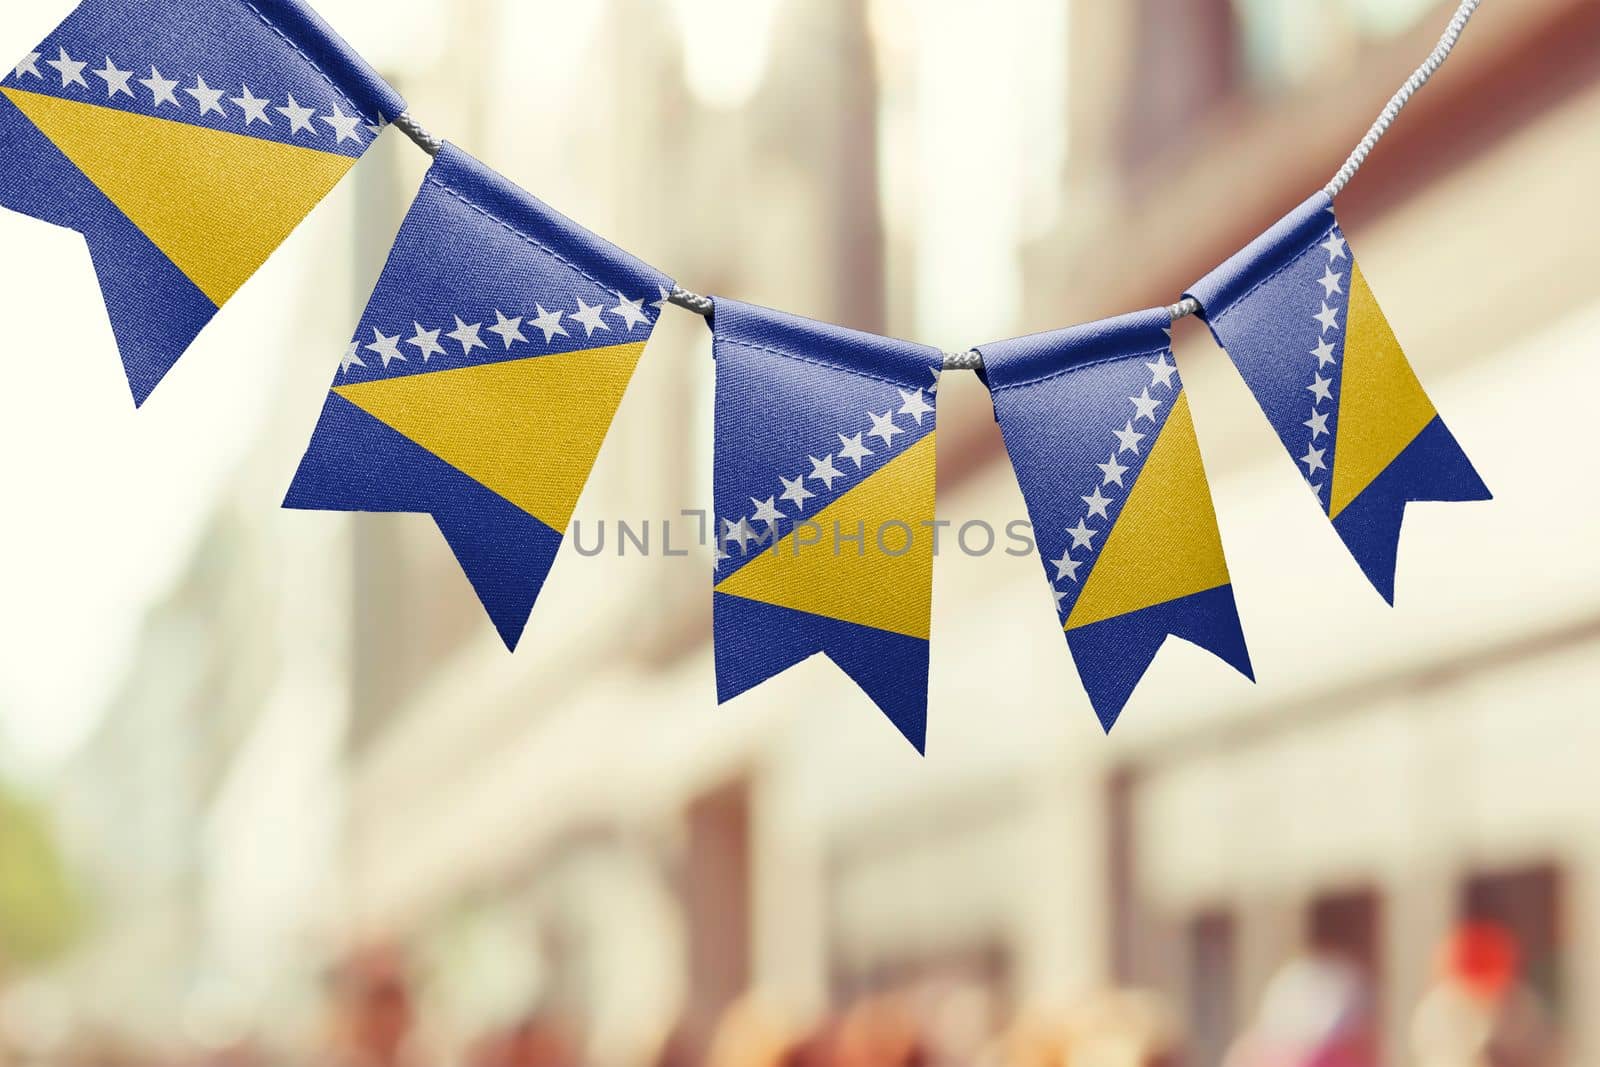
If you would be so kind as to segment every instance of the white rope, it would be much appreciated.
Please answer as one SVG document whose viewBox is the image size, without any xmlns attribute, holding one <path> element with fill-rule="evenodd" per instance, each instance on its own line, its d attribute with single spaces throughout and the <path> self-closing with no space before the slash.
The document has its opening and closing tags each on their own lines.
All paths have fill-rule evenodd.
<svg viewBox="0 0 1600 1067">
<path fill-rule="evenodd" d="M 400 130 L 430 156 L 437 156 L 443 145 L 442 140 L 436 137 L 425 128 L 408 112 L 404 112 L 394 120 L 393 125 Z"/>
<path fill-rule="evenodd" d="M 1483 0 L 1462 0 L 1434 50 L 1393 97 L 1325 190 L 1329 198 L 1336 198 L 1348 184 L 1412 98 L 1445 63 Z M 393 124 L 431 156 L 438 154 L 442 144 L 407 112 L 395 119 Z M 674 305 L 708 318 L 713 314 L 713 299 L 680 287 L 675 287 L 667 299 Z M 945 355 L 944 369 L 982 371 L 982 353 L 970 351 Z M 1200 305 L 1194 298 L 1186 298 L 1167 309 L 1173 322 L 1199 313 Z"/>
<path fill-rule="evenodd" d="M 1369 131 L 1325 189 L 1330 198 L 1336 198 L 1344 189 L 1417 91 L 1421 89 L 1443 65 L 1458 42 L 1466 26 L 1480 5 L 1481 0 L 1463 0 L 1432 53 L 1391 99 Z"/>
</svg>

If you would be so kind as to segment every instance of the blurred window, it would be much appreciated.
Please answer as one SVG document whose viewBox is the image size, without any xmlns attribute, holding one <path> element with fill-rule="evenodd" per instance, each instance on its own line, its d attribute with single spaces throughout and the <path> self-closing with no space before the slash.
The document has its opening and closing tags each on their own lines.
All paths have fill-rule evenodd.
<svg viewBox="0 0 1600 1067">
<path fill-rule="evenodd" d="M 1381 975 L 1382 907 L 1380 894 L 1375 889 L 1359 889 L 1353 891 L 1324 894 L 1312 900 L 1307 913 L 1307 941 L 1318 952 L 1338 957 L 1359 969 L 1374 989 Z"/>
<path fill-rule="evenodd" d="M 1563 875 L 1553 864 L 1473 875 L 1466 880 L 1462 897 L 1463 920 L 1492 924 L 1506 930 L 1514 940 L 1520 962 L 1520 977 L 1549 1009 L 1559 1014 L 1564 995 L 1563 962 L 1564 927 L 1562 919 Z"/>
<path fill-rule="evenodd" d="M 1239 1024 L 1236 999 L 1237 979 L 1237 934 L 1235 917 L 1229 912 L 1218 910 L 1197 915 L 1189 924 L 1187 934 L 1188 974 L 1188 1031 L 1191 1042 L 1189 1062 L 1197 1066 L 1222 1063 Z"/>
<path fill-rule="evenodd" d="M 1252 83 L 1265 88 L 1312 81 L 1340 62 L 1341 54 L 1354 40 L 1392 36 L 1409 30 L 1441 8 L 1439 0 L 1234 0 L 1243 40 L 1244 66 Z"/>
<path fill-rule="evenodd" d="M 703 1047 L 717 1021 L 748 986 L 751 972 L 751 922 L 750 787 L 747 779 L 741 779 L 697 797 L 689 807 L 687 848 L 682 881 L 688 930 L 690 997 L 686 1019 L 691 1047 Z"/>
<path fill-rule="evenodd" d="M 1140 0 L 1132 82 L 1125 97 L 1124 156 L 1133 169 L 1185 140 L 1195 122 L 1236 91 L 1240 76 L 1239 31 L 1231 0 Z"/>
</svg>

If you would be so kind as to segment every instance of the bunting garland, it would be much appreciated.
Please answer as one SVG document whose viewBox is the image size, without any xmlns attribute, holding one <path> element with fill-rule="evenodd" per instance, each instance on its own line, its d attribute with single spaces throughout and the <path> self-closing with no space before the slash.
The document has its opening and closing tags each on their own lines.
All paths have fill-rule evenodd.
<svg viewBox="0 0 1600 1067">
<path fill-rule="evenodd" d="M 284 505 L 296 509 L 421 512 L 433 515 L 508 648 L 514 649 L 565 534 L 573 509 L 660 312 L 669 279 L 567 220 L 463 152 L 443 145 L 411 207 L 355 336 L 344 352 L 334 386 Z"/>
<path fill-rule="evenodd" d="M 1254 680 L 1187 398 L 1170 346 L 1170 313 L 1154 310 L 980 348 L 1003 437 L 1026 501 L 1066 638 L 1097 716 L 1109 732 L 1168 635 L 1184 638 L 1208 650 Z"/>
<path fill-rule="evenodd" d="M 415 124 L 400 97 L 301 0 L 88 0 L 0 79 L 0 204 L 84 234 L 136 403 L 142 403 L 202 329 L 391 122 L 436 157 L 406 217 L 372 297 L 344 354 L 284 506 L 297 509 L 431 514 L 508 648 L 516 647 L 612 421 L 662 311 L 670 302 L 708 317 L 715 356 L 713 632 L 719 699 L 727 702 L 819 652 L 841 667 L 920 753 L 926 745 L 934 557 L 937 387 L 942 367 L 979 369 L 1019 481 L 1067 644 L 1099 722 L 1111 730 L 1168 636 L 1192 642 L 1254 679 L 1187 394 L 1170 346 L 1171 322 L 1199 314 L 1239 371 L 1344 543 L 1374 586 L 1393 603 L 1399 532 L 1408 502 L 1488 500 L 1491 495 L 1420 385 L 1352 254 L 1332 205 L 1413 94 L 1442 66 L 1480 0 L 1463 0 L 1434 53 L 1393 99 L 1332 183 L 1194 286 L 1180 305 L 982 346 L 962 356 L 687 291 Z"/>
<path fill-rule="evenodd" d="M 1492 497 L 1421 387 L 1378 304 L 1334 216 L 1331 196 L 1318 193 L 1190 290 L 1203 317 L 1244 378 L 1344 543 L 1374 586 L 1393 604 L 1399 532 L 1406 504 L 1413 501 L 1482 501 Z"/>
<path fill-rule="evenodd" d="M 937 349 L 865 334 L 719 298 L 711 318 L 716 366 L 714 485 L 719 530 L 714 599 L 714 631 L 719 697 L 724 702 L 818 652 L 825 653 L 861 686 L 919 752 L 925 741 L 933 562 L 936 413 L 928 395 L 945 357 Z"/>
<path fill-rule="evenodd" d="M 364 154 L 387 119 L 405 111 L 404 101 L 301 0 L 85 0 L 55 31 L 0 79 L 0 205 L 83 234 L 95 265 L 135 402 L 141 404 L 216 313 Z"/>
</svg>

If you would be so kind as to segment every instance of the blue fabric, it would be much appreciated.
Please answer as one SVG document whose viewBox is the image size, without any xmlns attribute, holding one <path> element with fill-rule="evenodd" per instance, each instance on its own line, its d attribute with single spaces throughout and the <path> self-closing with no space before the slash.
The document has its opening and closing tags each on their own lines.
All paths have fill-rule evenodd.
<svg viewBox="0 0 1600 1067">
<path fill-rule="evenodd" d="M 998 421 L 1026 503 L 1061 625 L 1065 626 L 1089 582 L 1184 388 L 1170 346 L 1170 316 L 1164 308 L 1151 310 L 980 347 Z M 1252 673 L 1230 585 L 1067 631 L 1067 640 L 1092 705 L 1107 731 L 1113 726 L 1169 633 L 1209 650 L 1250 678 Z M 1204 513 L 1189 516 L 1190 522 L 1216 523 L 1207 498 Z M 1081 544 L 1079 529 L 1093 532 L 1089 546 Z M 1142 561 L 1150 569 L 1164 566 L 1161 557 Z M 1193 472 L 1205 494 L 1203 470 Z M 1143 437 L 1125 439 L 1117 435 L 1131 431 Z"/>
<path fill-rule="evenodd" d="M 283 506 L 293 509 L 322 510 L 336 497 L 343 511 L 431 513 L 507 646 L 515 648 L 564 537 L 557 532 L 339 396 L 330 393 L 308 450 Z"/>
<path fill-rule="evenodd" d="M 376 128 L 405 111 L 404 101 L 301 0 L 85 0 L 38 47 L 34 70 L 0 69 L 0 86 L 357 158 L 370 146 Z M 0 97 L 0 205 L 82 233 L 89 245 L 136 404 L 143 402 L 217 311 L 214 305 L 10 102 Z M 314 110 L 313 133 L 293 133 L 288 119 L 274 110 L 292 97 L 297 105 Z M 270 98 L 269 122 L 244 122 L 244 112 L 233 101 L 247 87 L 255 98 Z M 153 93 L 141 83 L 154 69 L 177 84 L 174 105 L 155 106 Z M 222 93 L 220 116 L 183 91 L 196 86 L 197 76 Z M 49 63 L 63 52 L 86 65 L 80 73 L 85 85 L 69 82 Z M 335 112 L 360 119 L 352 138 L 340 139 L 321 118 Z M 108 59 L 131 76 L 128 93 L 116 92 L 99 75 Z"/>
<path fill-rule="evenodd" d="M 1169 635 L 1206 649 L 1253 681 L 1254 676 L 1231 584 L 1069 631 L 1066 639 L 1100 723 L 1107 732 L 1113 728 L 1134 691 Z"/>
<path fill-rule="evenodd" d="M 467 351 L 456 341 L 442 335 L 450 367 L 465 367 L 525 358 L 530 351 L 519 344 L 510 349 L 486 327 L 496 322 L 496 311 L 527 320 L 521 328 L 542 354 L 556 354 L 648 338 L 661 312 L 659 304 L 674 283 L 665 275 L 575 223 L 451 144 L 443 145 L 393 244 L 383 273 L 353 337 L 363 364 L 342 369 L 335 384 L 355 383 L 437 371 L 442 364 L 402 341 L 403 359 L 386 366 L 366 346 L 374 340 L 374 330 L 411 337 L 415 322 L 452 331 L 457 315 L 486 324 L 479 336 L 486 346 Z M 604 306 L 606 329 L 590 334 L 571 317 L 580 298 L 589 306 Z M 620 293 L 641 303 L 645 321 L 633 329 L 610 313 Z M 547 338 L 530 323 L 539 308 L 562 313 L 561 330 Z"/>
<path fill-rule="evenodd" d="M 1489 491 L 1442 420 L 1436 417 L 1383 473 L 1357 499 L 1334 520 L 1332 524 L 1368 578 L 1389 603 L 1394 604 L 1398 546 L 1406 504 L 1412 501 L 1482 501 L 1490 498 Z"/>
<path fill-rule="evenodd" d="M 134 399 L 141 406 L 178 358 L 211 319 L 218 308 L 7 99 L 0 94 L 0 205 L 49 223 L 76 230 L 84 236 L 106 302 L 110 321 Z"/>
<path fill-rule="evenodd" d="M 366 127 L 386 125 L 406 109 L 405 101 L 302 0 L 84 0 L 34 51 L 40 52 L 39 77 L 5 68 L 4 86 L 166 119 L 359 158 L 376 136 Z M 277 110 L 292 95 L 297 103 L 323 117 L 337 108 L 362 119 L 357 141 L 339 139 L 319 117 L 312 120 L 315 134 L 297 133 Z M 159 105 L 140 80 L 150 77 L 152 67 L 179 84 L 174 96 L 179 106 Z M 73 60 L 88 62 L 82 73 L 88 87 L 64 85 L 55 68 L 46 65 L 64 49 Z M 245 121 L 242 109 L 232 101 L 247 87 L 255 98 L 270 98 L 269 122 Z M 130 94 L 111 93 L 105 81 L 94 73 L 109 58 L 118 69 L 131 70 Z M 212 89 L 221 89 L 223 114 L 206 110 L 182 90 L 195 86 L 197 75 Z"/>
<path fill-rule="evenodd" d="M 935 431 L 935 392 L 943 354 L 934 348 L 846 329 L 720 298 L 712 319 L 716 365 L 714 472 L 715 521 L 719 540 L 718 583 L 735 575 L 759 556 L 761 546 L 753 541 L 746 550 L 720 538 L 727 525 L 749 522 L 753 531 L 765 535 L 767 524 L 753 521 L 753 510 L 770 498 L 783 516 L 773 538 L 782 538 L 882 470 L 884 466 Z M 718 594 L 715 616 L 719 693 L 724 702 L 820 651 L 860 685 L 919 752 L 925 745 L 929 642 L 825 616 Z M 874 417 L 889 416 L 897 430 L 887 442 L 871 435 Z M 872 455 L 846 460 L 846 442 L 856 438 Z M 920 419 L 900 411 L 913 402 L 928 405 Z M 782 494 L 796 481 L 808 495 L 786 500 Z M 906 514 L 894 518 L 914 526 L 934 515 Z"/>
<path fill-rule="evenodd" d="M 672 286 L 669 278 L 574 224 L 465 153 L 447 144 L 437 157 L 407 215 L 350 347 L 364 363 L 348 363 L 335 373 L 335 386 L 358 385 L 648 340 L 661 310 L 650 301 Z M 435 518 L 508 648 L 515 648 L 565 535 L 335 393 L 331 393 L 284 506 L 310 510 L 423 512 Z M 527 340 L 510 347 L 486 328 L 480 332 L 485 348 L 468 347 L 442 333 L 437 339 L 443 350 L 424 360 L 408 339 L 418 324 L 449 332 L 461 316 L 473 323 L 496 323 L 495 313 L 532 317 L 540 304 L 550 311 L 563 311 L 566 334 L 545 335 L 524 322 Z M 584 298 L 591 305 L 605 305 L 605 329 L 591 337 L 570 316 Z M 368 347 L 376 330 L 399 339 L 405 359 L 385 362 Z M 631 325 L 614 313 L 621 293 L 637 304 L 644 320 Z M 610 421 L 614 408 L 604 410 L 587 414 Z"/>
<path fill-rule="evenodd" d="M 719 702 L 724 703 L 816 654 L 825 654 L 860 687 L 897 729 L 920 752 L 925 752 L 930 645 L 928 641 L 810 613 L 719 593 L 714 595 L 715 655 Z"/>
<path fill-rule="evenodd" d="M 1189 290 L 1218 343 L 1225 349 L 1326 514 L 1334 512 L 1332 492 L 1341 439 L 1360 430 L 1341 423 L 1354 258 L 1327 194 L 1318 192 Z M 1436 419 L 1332 523 L 1368 577 L 1387 601 L 1393 603 L 1398 539 L 1406 501 L 1466 501 L 1491 499 L 1491 494 L 1443 423 Z M 1325 398 L 1309 390 L 1308 384 L 1326 388 Z"/>
</svg>

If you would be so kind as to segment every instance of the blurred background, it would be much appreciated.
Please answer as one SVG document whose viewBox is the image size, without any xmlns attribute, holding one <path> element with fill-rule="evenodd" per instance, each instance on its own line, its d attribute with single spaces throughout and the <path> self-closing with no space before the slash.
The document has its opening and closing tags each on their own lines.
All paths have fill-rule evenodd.
<svg viewBox="0 0 1600 1067">
<path fill-rule="evenodd" d="M 1035 560 L 947 553 L 937 563 L 929 756 L 920 759 L 840 672 L 818 658 L 719 709 L 711 666 L 709 557 L 561 557 L 518 654 L 507 656 L 429 519 L 289 513 L 278 509 L 348 335 L 428 160 L 391 134 L 240 295 L 135 419 L 81 240 L 28 219 L 0 216 L 6 379 L 0 410 L 0 1065 L 330 1064 L 334 1067 L 966 1067 L 1600 1064 L 1600 503 L 1589 420 L 1575 403 L 1600 354 L 1600 5 L 1591 0 L 1490 0 L 1457 53 L 1339 202 L 1354 248 L 1429 390 L 1498 497 L 1494 504 L 1413 507 L 1401 554 L 1398 609 L 1384 606 L 1327 527 L 1246 391 L 1198 322 L 1175 329 L 1260 685 L 1174 642 L 1107 740 L 1082 696 Z M 952 348 L 1174 301 L 1184 287 L 1324 183 L 1438 34 L 1451 6 L 1424 0 L 432 0 L 320 0 L 321 11 L 404 91 L 421 121 L 691 287 Z M 582 523 L 660 520 L 710 503 L 711 342 L 701 320 L 674 312 L 659 328 L 578 511 Z M 941 394 L 940 517 L 1001 525 L 1025 514 L 979 382 L 951 373 Z M 0 48 L 20 54 L 66 14 L 67 0 L 32 0 L 0 10 Z"/>
</svg>

